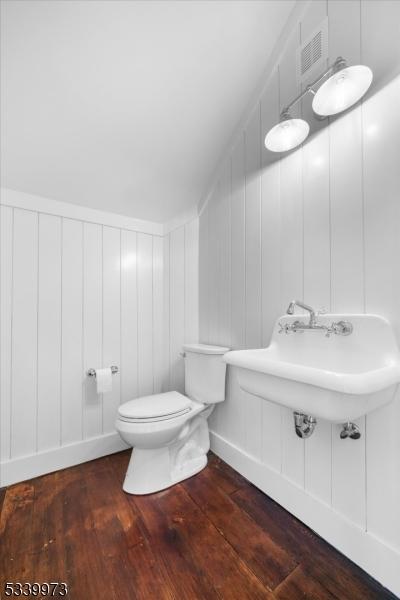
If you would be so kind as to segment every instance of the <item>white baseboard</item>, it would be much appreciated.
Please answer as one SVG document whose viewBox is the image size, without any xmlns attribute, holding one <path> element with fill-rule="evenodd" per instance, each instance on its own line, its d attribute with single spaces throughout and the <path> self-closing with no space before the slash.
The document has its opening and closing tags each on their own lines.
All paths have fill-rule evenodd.
<svg viewBox="0 0 400 600">
<path fill-rule="evenodd" d="M 400 597 L 400 552 L 386 544 L 370 533 L 360 528 L 327 505 L 309 494 L 279 473 L 275 471 L 246 453 L 217 434 L 210 431 L 211 448 L 217 455 L 269 496 L 281 505 L 364 570 L 396 595 Z"/>
<path fill-rule="evenodd" d="M 33 478 L 42 475 L 79 464 L 126 449 L 126 445 L 121 439 L 117 433 L 112 433 L 45 451 L 34 455 L 16 458 L 6 461 L 0 463 L 0 487 L 6 486 Z"/>
</svg>

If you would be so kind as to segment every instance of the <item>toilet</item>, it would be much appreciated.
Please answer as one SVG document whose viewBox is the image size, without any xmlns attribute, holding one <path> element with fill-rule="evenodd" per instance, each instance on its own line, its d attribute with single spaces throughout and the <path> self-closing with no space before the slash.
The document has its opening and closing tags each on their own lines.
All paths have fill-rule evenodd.
<svg viewBox="0 0 400 600">
<path fill-rule="evenodd" d="M 153 493 L 169 487 L 201 471 L 207 465 L 207 453 L 210 447 L 208 425 L 207 420 L 216 404 L 225 400 L 225 382 L 226 366 L 221 357 L 230 349 L 223 347 L 200 344 L 185 344 L 183 348 L 185 371 L 185 395 L 175 391 L 146 396 L 128 401 L 119 407 L 116 423 L 116 429 L 123 440 L 133 448 L 123 487 L 127 493 L 139 495 Z"/>
</svg>

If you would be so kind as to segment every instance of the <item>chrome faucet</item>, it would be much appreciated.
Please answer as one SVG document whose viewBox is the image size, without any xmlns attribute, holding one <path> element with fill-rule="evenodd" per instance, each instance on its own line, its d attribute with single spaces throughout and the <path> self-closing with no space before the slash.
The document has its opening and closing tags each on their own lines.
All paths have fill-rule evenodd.
<svg viewBox="0 0 400 600">
<path fill-rule="evenodd" d="M 294 314 L 295 307 L 297 306 L 309 312 L 310 315 L 309 324 L 308 324 L 310 328 L 314 328 L 316 324 L 316 314 L 313 308 L 299 300 L 292 300 L 289 305 L 287 309 L 287 314 L 292 315 Z"/>
<path fill-rule="evenodd" d="M 297 306 L 307 311 L 310 315 L 308 323 L 298 320 L 291 323 L 285 322 L 279 322 L 279 333 L 290 333 L 303 332 L 307 330 L 321 330 L 325 332 L 326 337 L 330 337 L 331 334 L 346 336 L 351 334 L 353 330 L 353 326 L 350 322 L 346 321 L 332 322 L 331 325 L 317 323 L 317 315 L 313 308 L 299 300 L 294 300 L 289 303 L 286 313 L 290 315 L 294 314 L 296 305 Z"/>
</svg>

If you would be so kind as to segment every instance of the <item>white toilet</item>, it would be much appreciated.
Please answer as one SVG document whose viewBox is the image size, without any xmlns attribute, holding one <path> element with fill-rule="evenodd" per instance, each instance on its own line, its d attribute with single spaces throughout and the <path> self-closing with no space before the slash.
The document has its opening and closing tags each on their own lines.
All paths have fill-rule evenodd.
<svg viewBox="0 0 400 600">
<path fill-rule="evenodd" d="M 216 404 L 225 400 L 225 380 L 226 366 L 221 357 L 230 349 L 222 347 L 199 344 L 188 344 L 183 346 L 185 369 L 185 396 L 175 391 L 138 398 L 124 403 L 119 407 L 116 428 L 123 440 L 133 447 L 132 454 L 123 486 L 124 491 L 133 494 L 147 494 L 162 490 L 197 473 L 207 465 L 207 453 L 210 446 L 207 419 Z"/>
</svg>

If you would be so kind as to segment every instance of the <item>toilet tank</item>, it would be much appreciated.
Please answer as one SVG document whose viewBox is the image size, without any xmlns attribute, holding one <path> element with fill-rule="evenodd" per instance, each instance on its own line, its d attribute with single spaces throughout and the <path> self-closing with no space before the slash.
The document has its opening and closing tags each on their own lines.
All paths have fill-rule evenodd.
<svg viewBox="0 0 400 600">
<path fill-rule="evenodd" d="M 200 344 L 187 344 L 183 346 L 185 358 L 185 394 L 191 399 L 206 404 L 213 404 L 221 402 L 225 399 L 225 385 L 226 365 L 221 358 L 230 348 Z"/>
</svg>

